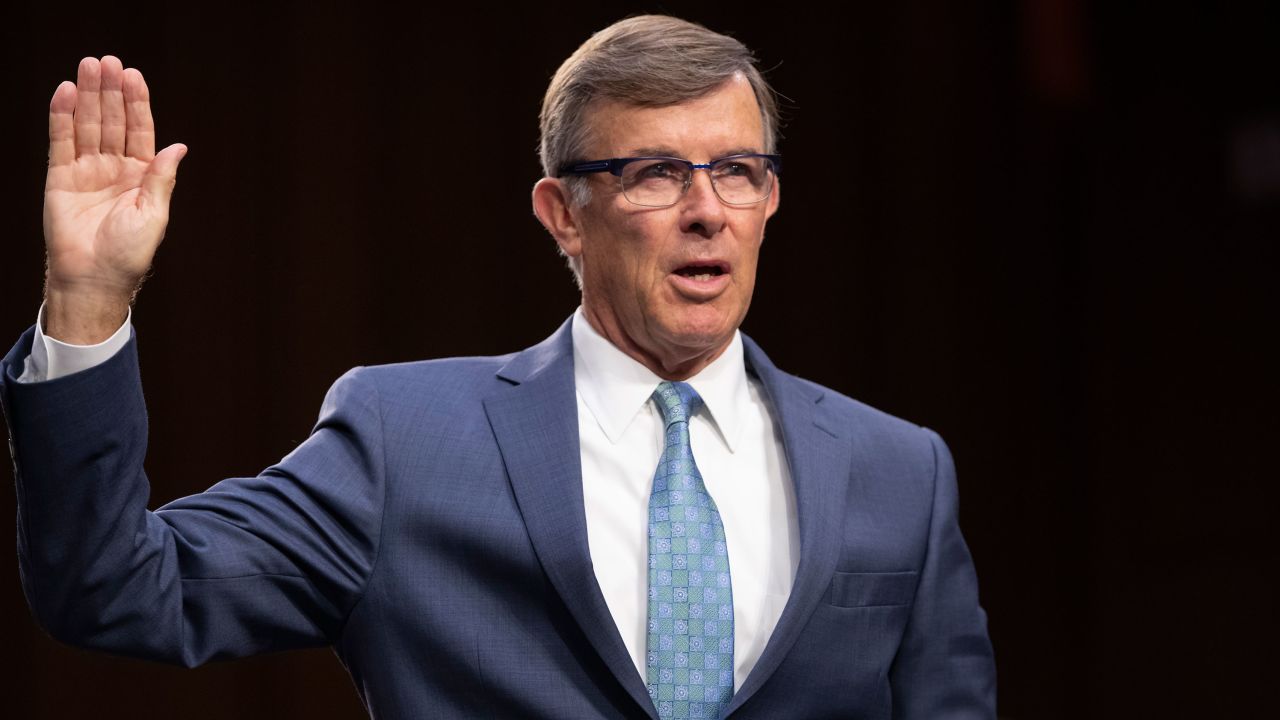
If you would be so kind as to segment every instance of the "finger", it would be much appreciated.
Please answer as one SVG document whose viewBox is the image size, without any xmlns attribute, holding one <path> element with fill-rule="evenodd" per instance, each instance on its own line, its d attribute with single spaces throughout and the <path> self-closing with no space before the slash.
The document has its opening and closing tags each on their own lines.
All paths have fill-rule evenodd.
<svg viewBox="0 0 1280 720">
<path fill-rule="evenodd" d="M 106 154 L 123 155 L 125 150 L 125 115 L 122 84 L 123 66 L 118 58 L 108 55 L 100 60 L 101 78 L 100 91 L 101 129 L 100 151 Z"/>
<path fill-rule="evenodd" d="M 187 153 L 187 147 L 179 143 L 167 147 L 157 154 L 149 166 L 142 182 L 139 199 L 140 204 L 152 206 L 166 211 L 175 184 L 178 165 Z"/>
<path fill-rule="evenodd" d="M 63 81 L 56 90 L 50 103 L 49 126 L 49 167 L 68 165 L 74 162 L 76 156 L 75 145 L 74 111 L 76 106 L 77 94 L 76 85 L 69 81 Z"/>
<path fill-rule="evenodd" d="M 126 117 L 126 141 L 127 155 L 148 162 L 155 158 L 154 141 L 154 125 L 150 108 L 148 88 L 141 73 L 132 67 L 123 71 L 123 95 Z"/>
<path fill-rule="evenodd" d="M 77 155 L 98 154 L 101 134 L 100 90 L 101 70 L 99 61 L 92 57 L 83 59 L 79 65 L 77 83 L 77 100 L 74 117 Z"/>
</svg>

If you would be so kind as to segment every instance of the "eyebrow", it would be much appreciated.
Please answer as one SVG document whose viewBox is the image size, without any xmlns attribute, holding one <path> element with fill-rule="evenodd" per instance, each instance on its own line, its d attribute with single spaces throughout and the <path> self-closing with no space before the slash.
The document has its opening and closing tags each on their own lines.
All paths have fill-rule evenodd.
<svg viewBox="0 0 1280 720">
<path fill-rule="evenodd" d="M 680 152 L 669 146 L 650 146 L 630 149 L 625 157 L 663 157 L 682 158 Z M 712 156 L 712 160 L 736 155 L 761 153 L 757 148 L 746 146 L 741 146 L 729 149 Z"/>
</svg>

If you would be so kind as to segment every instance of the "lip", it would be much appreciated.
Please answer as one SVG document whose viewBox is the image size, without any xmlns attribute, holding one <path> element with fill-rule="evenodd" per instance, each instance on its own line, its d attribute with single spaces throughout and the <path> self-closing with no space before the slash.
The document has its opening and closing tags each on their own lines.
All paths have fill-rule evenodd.
<svg viewBox="0 0 1280 720">
<path fill-rule="evenodd" d="M 668 276 L 678 293 L 690 299 L 698 301 L 704 301 L 713 299 L 725 291 L 731 280 L 730 264 L 720 260 L 696 260 L 684 263 L 672 269 Z M 710 275 L 705 280 L 679 274 L 677 270 L 692 265 L 715 267 L 720 270 L 720 275 Z"/>
</svg>

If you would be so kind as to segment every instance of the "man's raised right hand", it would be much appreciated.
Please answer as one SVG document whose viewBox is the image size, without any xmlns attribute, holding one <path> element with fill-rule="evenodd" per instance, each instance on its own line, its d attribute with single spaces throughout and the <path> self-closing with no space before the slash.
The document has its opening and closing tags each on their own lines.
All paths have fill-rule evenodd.
<svg viewBox="0 0 1280 720">
<path fill-rule="evenodd" d="M 188 150 L 184 144 L 173 144 L 155 153 L 155 135 L 147 85 L 137 69 L 124 69 L 118 57 L 83 58 L 75 84 L 64 80 L 55 92 L 50 105 L 49 126 L 50 146 L 43 221 L 48 260 L 45 293 L 45 334 L 71 344 L 95 344 L 109 337 L 125 321 L 130 303 L 150 267 L 155 251 L 163 238 L 178 165 Z"/>
</svg>

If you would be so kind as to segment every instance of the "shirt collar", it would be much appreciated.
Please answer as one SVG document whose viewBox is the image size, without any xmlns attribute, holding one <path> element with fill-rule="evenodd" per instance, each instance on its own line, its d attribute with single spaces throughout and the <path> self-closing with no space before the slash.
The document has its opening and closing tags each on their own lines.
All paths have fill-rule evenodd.
<svg viewBox="0 0 1280 720">
<path fill-rule="evenodd" d="M 639 412 L 645 409 L 654 390 L 663 380 L 646 367 L 621 351 L 592 327 L 579 306 L 573 317 L 572 331 L 576 388 L 583 401 L 611 443 L 616 444 Z M 701 397 L 714 425 L 731 452 L 735 451 L 743 416 L 750 402 L 741 335 L 735 330 L 732 340 L 724 352 L 701 371 L 687 381 Z"/>
</svg>

